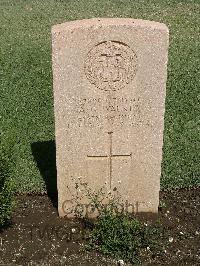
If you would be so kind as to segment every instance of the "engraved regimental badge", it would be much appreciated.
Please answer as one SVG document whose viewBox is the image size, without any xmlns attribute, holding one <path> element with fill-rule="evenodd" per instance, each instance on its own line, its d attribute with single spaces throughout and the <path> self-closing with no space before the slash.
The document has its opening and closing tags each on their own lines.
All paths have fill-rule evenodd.
<svg viewBox="0 0 200 266">
<path fill-rule="evenodd" d="M 114 91 L 118 90 L 122 88 L 127 84 L 131 82 L 135 76 L 137 69 L 137 57 L 134 51 L 127 45 L 123 43 L 115 41 L 106 41 L 98 44 L 91 49 L 87 55 L 85 62 L 85 73 L 88 80 L 98 88 L 102 90 L 109 91 Z"/>
</svg>

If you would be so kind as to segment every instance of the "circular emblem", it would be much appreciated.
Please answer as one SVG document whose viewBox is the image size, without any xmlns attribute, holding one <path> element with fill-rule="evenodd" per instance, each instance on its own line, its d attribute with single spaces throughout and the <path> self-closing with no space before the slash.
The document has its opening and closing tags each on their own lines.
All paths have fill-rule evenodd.
<svg viewBox="0 0 200 266">
<path fill-rule="evenodd" d="M 127 84 L 131 82 L 135 76 L 137 69 L 137 57 L 133 50 L 127 45 L 123 43 L 115 41 L 106 41 L 98 44 L 91 49 L 87 55 L 85 62 L 85 73 L 88 80 L 98 88 L 102 90 L 109 91 L 114 91 L 118 90 L 122 88 Z"/>
</svg>

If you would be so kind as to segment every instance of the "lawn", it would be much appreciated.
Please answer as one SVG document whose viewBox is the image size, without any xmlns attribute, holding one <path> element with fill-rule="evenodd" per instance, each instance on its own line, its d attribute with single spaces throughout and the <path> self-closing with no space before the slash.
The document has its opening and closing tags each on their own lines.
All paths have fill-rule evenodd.
<svg viewBox="0 0 200 266">
<path fill-rule="evenodd" d="M 173 188 L 200 185 L 200 165 L 198 161 L 200 152 L 200 118 L 199 114 L 200 88 L 200 0 L 186 1 L 170 0 L 143 0 L 139 1 L 129 0 L 81 0 L 77 1 L 71 0 L 0 0 L 0 32 L 1 36 L 0 65 L 0 85 L 1 95 L 0 110 L 1 146 L 6 149 L 12 148 L 12 153 L 10 170 L 15 181 L 18 192 L 46 192 L 47 179 L 51 180 L 52 188 L 55 188 L 55 161 L 53 100 L 51 57 L 51 26 L 62 22 L 79 19 L 97 17 L 128 17 L 159 21 L 165 23 L 170 29 L 170 42 L 166 106 L 162 174 L 161 183 L 163 188 Z"/>
</svg>

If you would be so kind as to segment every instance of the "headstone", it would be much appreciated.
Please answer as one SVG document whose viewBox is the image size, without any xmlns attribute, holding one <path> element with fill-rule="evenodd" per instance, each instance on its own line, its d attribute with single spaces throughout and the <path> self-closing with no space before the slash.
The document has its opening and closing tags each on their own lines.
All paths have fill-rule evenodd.
<svg viewBox="0 0 200 266">
<path fill-rule="evenodd" d="M 88 205 L 88 200 L 85 196 L 80 184 L 85 182 L 92 191 L 99 191 L 102 187 L 108 195 L 118 194 L 122 203 L 132 207 L 133 212 L 151 212 L 155 213 L 158 211 L 162 154 L 167 66 L 168 36 L 168 28 L 163 24 L 150 21 L 117 18 L 113 19 L 92 19 L 68 22 L 52 27 L 53 71 L 55 125 L 57 170 L 58 198 L 59 216 L 75 217 L 77 209 L 75 207 L 78 198 L 83 207 Z"/>
</svg>

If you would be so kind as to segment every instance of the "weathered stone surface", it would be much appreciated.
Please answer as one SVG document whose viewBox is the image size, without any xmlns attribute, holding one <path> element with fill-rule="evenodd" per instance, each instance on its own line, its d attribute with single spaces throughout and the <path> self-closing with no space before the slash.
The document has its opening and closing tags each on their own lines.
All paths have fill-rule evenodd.
<svg viewBox="0 0 200 266">
<path fill-rule="evenodd" d="M 133 212 L 158 212 L 160 182 L 165 102 L 165 92 L 167 72 L 168 28 L 163 24 L 148 21 L 129 19 L 92 19 L 86 20 L 69 22 L 53 26 L 52 32 L 54 97 L 57 169 L 58 177 L 59 215 L 73 217 L 77 211 L 75 207 L 78 200 L 86 213 L 88 200 L 84 195 L 82 182 L 86 182 L 92 191 L 96 191 L 101 188 L 109 195 L 120 195 L 121 204 L 131 204 Z"/>
</svg>

